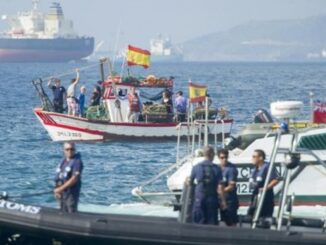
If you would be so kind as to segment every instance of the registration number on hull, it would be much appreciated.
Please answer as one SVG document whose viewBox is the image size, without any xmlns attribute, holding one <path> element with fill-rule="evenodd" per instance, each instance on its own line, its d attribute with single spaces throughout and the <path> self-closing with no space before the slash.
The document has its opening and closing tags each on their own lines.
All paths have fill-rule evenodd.
<svg viewBox="0 0 326 245">
<path fill-rule="evenodd" d="M 57 132 L 57 136 L 60 137 L 64 137 L 77 138 L 81 138 L 82 136 L 82 134 L 77 132 L 59 132 L 61 131 Z"/>
<path fill-rule="evenodd" d="M 237 191 L 238 195 L 250 195 L 251 193 L 249 181 L 250 175 L 253 168 L 253 165 L 251 164 L 244 164 L 240 166 L 237 166 L 238 174 Z M 281 176 L 282 170 L 279 164 L 276 167 L 277 173 L 278 171 L 279 176 Z"/>
</svg>

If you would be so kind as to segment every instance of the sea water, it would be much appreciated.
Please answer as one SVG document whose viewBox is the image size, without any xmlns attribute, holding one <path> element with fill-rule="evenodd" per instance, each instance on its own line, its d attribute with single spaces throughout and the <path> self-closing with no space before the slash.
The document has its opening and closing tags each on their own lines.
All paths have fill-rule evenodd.
<svg viewBox="0 0 326 245">
<path fill-rule="evenodd" d="M 175 76 L 175 91 L 182 90 L 187 94 L 188 80 L 196 83 L 207 84 L 214 104 L 219 107 L 226 107 L 230 112 L 230 116 L 235 119 L 234 134 L 244 125 L 251 122 L 253 116 L 258 109 L 263 108 L 269 109 L 269 103 L 278 100 L 302 100 L 306 106 L 302 117 L 308 119 L 310 115 L 309 100 L 309 91 L 315 92 L 315 99 L 326 99 L 326 64 L 319 63 L 183 63 L 181 64 L 155 64 L 149 69 L 133 68 L 129 70 L 129 74 L 145 76 L 151 74 L 158 76 Z M 6 191 L 11 195 L 16 195 L 43 192 L 52 189 L 55 170 L 62 158 L 62 143 L 52 142 L 46 132 L 33 113 L 33 108 L 41 104 L 31 83 L 33 79 L 71 72 L 77 67 L 87 66 L 90 64 L 0 64 L 0 150 L 1 154 L 0 167 L 0 191 Z M 156 175 L 161 170 L 175 162 L 176 150 L 176 142 L 125 142 L 113 141 L 115 142 L 83 143 L 77 144 L 77 150 L 81 152 L 85 168 L 83 174 L 83 184 L 81 196 L 81 209 L 86 210 L 122 213 L 126 212 L 152 214 L 157 213 L 158 207 L 145 205 L 139 200 L 131 196 L 131 190 L 142 182 Z M 95 67 L 82 71 L 80 85 L 86 85 L 88 100 L 94 86 L 99 79 L 99 67 Z M 57 206 L 52 194 L 26 198 L 18 201 L 25 203 L 49 206 Z M 65 87 L 74 76 L 73 73 L 61 78 Z M 162 191 L 166 190 L 164 177 L 158 184 Z M 169 209 L 163 208 L 167 215 L 176 215 L 170 213 Z M 116 69 L 119 73 L 122 69 L 116 65 Z M 124 69 L 125 75 L 128 70 Z"/>
</svg>

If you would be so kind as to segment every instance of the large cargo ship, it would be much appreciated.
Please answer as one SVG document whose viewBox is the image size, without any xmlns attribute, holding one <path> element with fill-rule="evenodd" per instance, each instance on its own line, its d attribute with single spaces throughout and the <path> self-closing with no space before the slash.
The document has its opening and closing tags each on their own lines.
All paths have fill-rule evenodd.
<svg viewBox="0 0 326 245">
<path fill-rule="evenodd" d="M 31 11 L 20 13 L 14 16 L 9 16 L 3 15 L 2 20 L 6 21 L 10 27 L 8 31 L 0 33 L 0 62 L 64 62 L 82 59 L 92 54 L 94 47 L 94 37 L 80 37 L 74 30 L 73 21 L 65 19 L 61 5 L 57 2 L 52 3 L 49 13 L 45 14 L 39 10 L 38 6 L 39 0 L 33 0 L 33 8 Z"/>
<path fill-rule="evenodd" d="M 171 40 L 168 38 L 164 38 L 160 35 L 157 36 L 159 37 L 150 40 L 151 61 L 155 63 L 156 62 L 161 62 L 165 63 L 174 62 L 182 62 L 183 60 L 183 55 L 181 49 L 174 46 L 172 44 Z"/>
</svg>

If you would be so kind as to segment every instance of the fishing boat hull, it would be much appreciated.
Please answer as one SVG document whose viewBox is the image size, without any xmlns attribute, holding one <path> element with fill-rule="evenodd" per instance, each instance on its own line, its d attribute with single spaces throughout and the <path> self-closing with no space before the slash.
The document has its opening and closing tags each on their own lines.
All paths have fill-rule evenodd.
<svg viewBox="0 0 326 245">
<path fill-rule="evenodd" d="M 291 245 L 289 244 L 303 245 L 326 244 L 326 234 L 321 232 L 321 228 L 315 229 L 310 228 L 305 228 L 300 231 L 291 233 L 283 231 L 260 229 L 253 230 L 249 228 L 244 228 L 236 227 L 230 228 L 205 225 L 183 224 L 172 218 L 119 215 L 82 213 L 70 214 L 62 213 L 58 210 L 27 205 L 1 200 L 0 201 L 0 225 L 1 233 L 0 238 L 2 243 L 10 238 L 21 239 L 25 242 L 30 242 L 33 244 L 53 244 L 54 241 L 61 244 L 132 244 L 191 244 L 195 245 L 204 244 L 226 244 L 233 245 L 266 244 Z M 322 222 L 317 223 L 316 227 L 321 227 Z"/>
<path fill-rule="evenodd" d="M 143 122 L 137 123 L 112 123 L 105 120 L 92 120 L 78 117 L 70 116 L 63 114 L 51 112 L 47 112 L 40 109 L 35 109 L 34 112 L 37 117 L 50 136 L 53 141 L 95 141 L 118 140 L 158 140 L 167 139 L 175 140 L 179 134 L 184 138 L 191 133 L 191 129 L 185 126 L 178 129 L 178 123 L 147 123 Z M 220 121 L 208 121 L 209 133 L 211 137 L 217 136 L 217 138 L 227 137 L 231 132 L 233 120 Z M 205 132 L 202 128 L 202 131 L 196 130 L 196 136 Z"/>
</svg>

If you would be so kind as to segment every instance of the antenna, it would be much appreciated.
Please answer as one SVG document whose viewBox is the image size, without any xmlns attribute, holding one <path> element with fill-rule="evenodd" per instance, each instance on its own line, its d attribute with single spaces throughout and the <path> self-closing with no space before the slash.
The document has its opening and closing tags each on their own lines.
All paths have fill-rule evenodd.
<svg viewBox="0 0 326 245">
<path fill-rule="evenodd" d="M 38 8 L 39 0 L 32 0 L 33 8 L 33 10 L 38 10 Z"/>
</svg>

